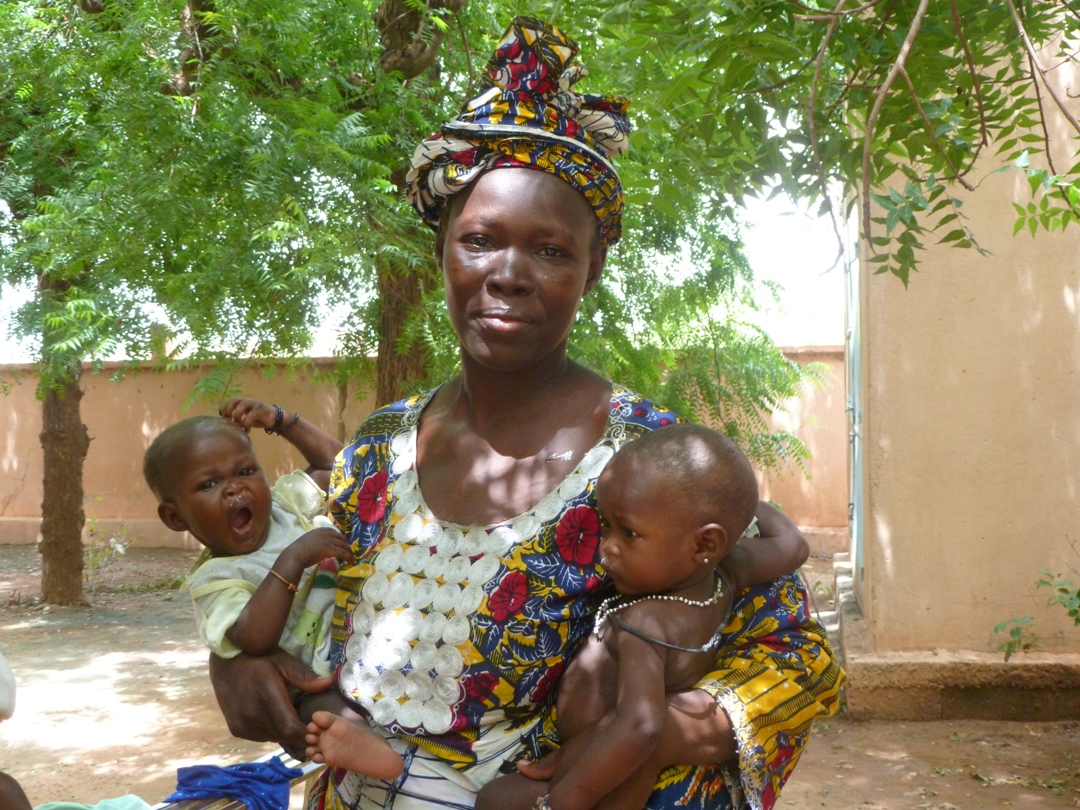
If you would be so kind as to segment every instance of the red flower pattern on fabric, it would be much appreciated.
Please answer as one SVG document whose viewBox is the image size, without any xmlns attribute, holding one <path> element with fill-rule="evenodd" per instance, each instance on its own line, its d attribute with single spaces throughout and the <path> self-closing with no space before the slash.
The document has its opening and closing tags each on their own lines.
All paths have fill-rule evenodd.
<svg viewBox="0 0 1080 810">
<path fill-rule="evenodd" d="M 564 662 L 559 662 L 547 669 L 537 684 L 532 693 L 531 698 L 532 702 L 537 703 L 542 702 L 557 684 L 564 668 Z"/>
<path fill-rule="evenodd" d="M 519 571 L 511 571 L 501 581 L 498 587 L 491 595 L 488 600 L 488 606 L 492 616 L 497 622 L 503 623 L 510 617 L 517 614 L 525 603 L 528 595 L 527 581 L 525 575 Z"/>
<path fill-rule="evenodd" d="M 555 541 L 560 554 L 565 561 L 583 567 L 594 565 L 596 552 L 600 541 L 600 524 L 596 511 L 590 506 L 583 505 L 567 510 L 556 528 Z"/>
<path fill-rule="evenodd" d="M 484 700 L 491 694 L 497 685 L 499 680 L 498 676 L 491 672 L 479 672 L 468 676 L 463 680 L 462 684 L 467 695 L 478 700 Z"/>
<path fill-rule="evenodd" d="M 388 470 L 380 470 L 363 481 L 357 495 L 357 514 L 361 521 L 368 522 L 375 522 L 380 520 L 386 511 Z"/>
</svg>

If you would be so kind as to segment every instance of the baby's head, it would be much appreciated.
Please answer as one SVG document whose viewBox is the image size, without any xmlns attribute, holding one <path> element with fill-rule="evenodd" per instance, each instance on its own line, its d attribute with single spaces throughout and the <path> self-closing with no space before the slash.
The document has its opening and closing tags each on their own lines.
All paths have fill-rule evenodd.
<svg viewBox="0 0 1080 810">
<path fill-rule="evenodd" d="M 749 525 L 757 509 L 758 493 L 755 475 L 744 453 L 726 436 L 700 425 L 678 424 L 653 431 L 619 449 L 600 476 L 597 486 L 597 507 L 605 523 L 602 564 L 619 591 L 628 595 L 657 593 L 683 587 L 707 577 Z"/>
<path fill-rule="evenodd" d="M 235 556 L 251 553 L 262 546 L 268 534 L 272 501 L 268 482 L 259 464 L 247 433 L 233 422 L 216 416 L 202 416 L 188 419 L 170 426 L 151 443 L 144 457 L 144 477 L 159 501 L 158 514 L 163 523 L 174 531 L 188 531 L 215 556 Z"/>
</svg>

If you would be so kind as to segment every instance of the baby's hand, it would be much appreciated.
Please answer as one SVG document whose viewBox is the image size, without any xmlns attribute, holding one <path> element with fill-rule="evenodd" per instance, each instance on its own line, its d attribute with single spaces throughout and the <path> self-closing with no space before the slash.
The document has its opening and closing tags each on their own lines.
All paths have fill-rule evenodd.
<svg viewBox="0 0 1080 810">
<path fill-rule="evenodd" d="M 219 415 L 236 423 L 246 430 L 259 427 L 264 428 L 271 428 L 275 426 L 276 410 L 274 406 L 251 398 L 231 398 L 219 408 Z"/>
<path fill-rule="evenodd" d="M 336 558 L 344 560 L 349 563 L 355 562 L 355 558 L 349 544 L 344 535 L 335 529 L 324 527 L 318 527 L 300 536 L 281 554 L 290 556 L 303 568 L 307 568 L 329 558 Z"/>
</svg>

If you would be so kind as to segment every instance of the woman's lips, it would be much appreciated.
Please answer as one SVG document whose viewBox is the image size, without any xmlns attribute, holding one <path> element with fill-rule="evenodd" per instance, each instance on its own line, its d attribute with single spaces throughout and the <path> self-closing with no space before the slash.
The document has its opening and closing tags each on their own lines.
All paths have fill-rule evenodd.
<svg viewBox="0 0 1080 810">
<path fill-rule="evenodd" d="M 529 319 L 519 314 L 509 311 L 484 311 L 477 314 L 476 318 L 484 327 L 495 331 L 508 332 L 517 331 L 525 327 L 530 323 Z"/>
</svg>

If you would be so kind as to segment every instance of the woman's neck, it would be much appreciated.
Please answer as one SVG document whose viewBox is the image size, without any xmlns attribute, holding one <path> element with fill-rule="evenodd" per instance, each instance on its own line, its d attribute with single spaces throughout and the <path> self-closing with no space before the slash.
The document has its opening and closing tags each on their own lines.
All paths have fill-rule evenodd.
<svg viewBox="0 0 1080 810">
<path fill-rule="evenodd" d="M 479 428 L 486 424 L 498 425 L 509 419 L 519 423 L 521 417 L 539 408 L 548 408 L 558 400 L 560 390 L 568 386 L 572 388 L 577 377 L 587 372 L 562 353 L 532 368 L 517 372 L 495 371 L 481 366 L 465 358 L 455 389 L 455 411 Z"/>
</svg>

